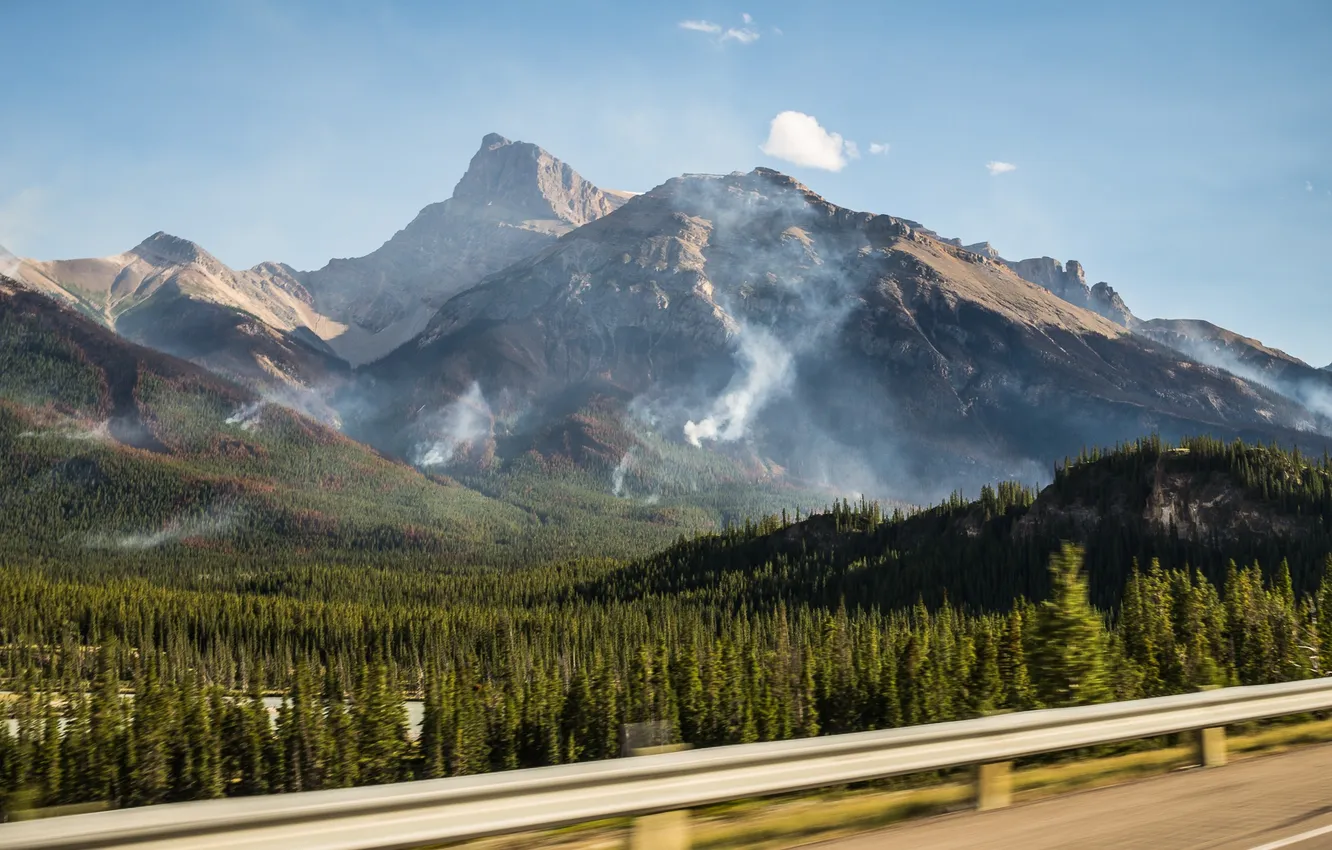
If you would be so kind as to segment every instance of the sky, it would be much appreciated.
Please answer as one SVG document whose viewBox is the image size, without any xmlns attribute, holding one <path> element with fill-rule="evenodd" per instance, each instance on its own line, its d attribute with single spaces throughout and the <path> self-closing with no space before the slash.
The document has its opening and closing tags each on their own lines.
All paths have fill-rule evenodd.
<svg viewBox="0 0 1332 850">
<path fill-rule="evenodd" d="M 723 173 L 763 165 L 790 173 L 837 205 L 909 218 L 968 243 L 988 240 L 1008 259 L 1046 255 L 1084 263 L 1090 283 L 1109 280 L 1139 317 L 1205 318 L 1322 366 L 1332 355 L 1332 1 L 1006 2 L 991 0 L 695 3 L 551 2 L 462 3 L 235 0 L 213 3 L 0 0 L 5 70 L 0 96 L 0 246 L 42 260 L 124 252 L 159 229 L 193 240 L 236 268 L 276 259 L 305 270 L 375 249 L 428 203 L 446 199 L 486 132 L 540 144 L 600 186 L 640 192 L 685 172 Z"/>
</svg>

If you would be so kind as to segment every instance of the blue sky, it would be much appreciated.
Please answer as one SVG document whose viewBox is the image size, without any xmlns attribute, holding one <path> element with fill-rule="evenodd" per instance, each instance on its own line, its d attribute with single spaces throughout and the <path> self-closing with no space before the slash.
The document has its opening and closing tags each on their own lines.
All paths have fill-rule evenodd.
<svg viewBox="0 0 1332 850">
<path fill-rule="evenodd" d="M 989 240 L 1008 258 L 1046 255 L 1083 261 L 1091 281 L 1110 280 L 1140 317 L 1204 317 L 1324 366 L 1332 354 L 1332 2 L 1058 2 L 626 3 L 622 2 L 390 3 L 298 2 L 120 3 L 0 0 L 6 39 L 0 146 L 0 245 L 42 259 L 123 252 L 157 229 L 192 238 L 235 267 L 277 258 L 304 269 L 373 250 L 429 202 L 445 199 L 486 132 L 539 143 L 602 186 L 641 191 L 684 172 L 724 172 L 766 165 L 788 171 L 837 204 L 910 218 L 968 242 Z M 810 116 L 844 145 L 799 155 L 809 136 L 767 147 L 805 165 L 764 153 L 771 121 L 783 111 Z M 986 163 L 1009 163 L 1016 168 L 992 175 Z"/>
</svg>

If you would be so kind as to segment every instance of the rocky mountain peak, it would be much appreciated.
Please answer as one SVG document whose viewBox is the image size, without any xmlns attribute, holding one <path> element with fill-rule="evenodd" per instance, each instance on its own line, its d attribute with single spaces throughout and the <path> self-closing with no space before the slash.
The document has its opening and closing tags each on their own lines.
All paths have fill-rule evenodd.
<svg viewBox="0 0 1332 850">
<path fill-rule="evenodd" d="M 566 164 L 535 144 L 512 141 L 496 133 L 486 135 L 453 193 L 453 200 L 488 208 L 488 218 L 512 217 L 517 221 L 555 219 L 574 226 L 579 226 L 607 214 L 622 203 L 620 199 L 604 193 Z"/>
<path fill-rule="evenodd" d="M 294 275 L 308 292 L 317 311 L 348 328 L 338 337 L 328 339 L 335 350 L 353 365 L 376 360 L 421 331 L 431 316 L 450 298 L 500 269 L 535 255 L 565 233 L 606 215 L 627 202 L 629 194 L 603 191 L 541 147 L 493 133 L 486 134 L 449 200 L 427 205 L 416 218 L 375 251 L 363 257 L 331 260 L 323 269 Z"/>
<path fill-rule="evenodd" d="M 164 232 L 158 231 L 135 247 L 130 253 L 154 265 L 166 266 L 196 264 L 222 269 L 222 263 L 196 243 Z"/>
</svg>

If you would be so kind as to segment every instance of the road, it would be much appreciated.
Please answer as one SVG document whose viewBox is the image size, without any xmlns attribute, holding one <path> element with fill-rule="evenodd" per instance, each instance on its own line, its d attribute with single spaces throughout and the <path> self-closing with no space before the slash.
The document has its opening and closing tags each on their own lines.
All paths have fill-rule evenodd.
<svg viewBox="0 0 1332 850">
<path fill-rule="evenodd" d="M 1052 850 L 1056 848 L 1131 848 L 1213 850 L 1332 850 L 1332 744 L 1275 756 L 1250 759 L 1214 769 L 1196 769 L 1112 787 L 1071 794 L 991 812 L 967 812 L 921 820 L 869 834 L 813 845 L 825 850 L 941 850 L 945 848 L 985 848 L 989 850 Z"/>
</svg>

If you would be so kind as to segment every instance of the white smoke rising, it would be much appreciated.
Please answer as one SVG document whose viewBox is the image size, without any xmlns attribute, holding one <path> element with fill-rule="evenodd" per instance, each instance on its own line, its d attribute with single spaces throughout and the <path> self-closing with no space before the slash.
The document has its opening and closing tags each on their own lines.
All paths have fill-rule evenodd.
<svg viewBox="0 0 1332 850">
<path fill-rule="evenodd" d="M 0 246 L 0 274 L 16 280 L 19 278 L 19 273 L 20 263 L 18 258 L 13 254 L 2 246 Z"/>
<path fill-rule="evenodd" d="M 458 451 L 487 436 L 490 432 L 493 414 L 478 383 L 474 381 L 467 392 L 443 409 L 428 428 L 432 432 L 430 439 L 417 444 L 412 454 L 412 463 L 421 467 L 445 466 L 451 462 Z"/>
<path fill-rule="evenodd" d="M 741 368 L 723 394 L 714 401 L 708 415 L 699 421 L 686 421 L 683 433 L 690 444 L 700 448 L 703 441 L 732 442 L 744 437 L 751 419 L 772 397 L 789 389 L 792 375 L 793 357 L 792 346 L 784 344 L 764 329 L 742 325 L 739 332 L 739 352 L 742 361 Z"/>
<path fill-rule="evenodd" d="M 252 431 L 259 425 L 262 419 L 262 410 L 268 402 L 261 400 L 244 404 L 224 421 L 229 425 L 237 425 L 244 431 Z"/>
<path fill-rule="evenodd" d="M 1274 392 L 1303 406 L 1322 421 L 1316 423 L 1303 420 L 1285 423 L 1299 430 L 1312 431 L 1332 437 L 1332 380 L 1325 381 L 1318 377 L 1287 379 L 1244 363 L 1229 351 L 1191 339 L 1184 339 L 1171 343 L 1177 350 L 1199 363 L 1219 369 Z"/>
<path fill-rule="evenodd" d="M 612 494 L 618 498 L 623 497 L 625 477 L 633 462 L 635 452 L 631 449 L 622 456 L 612 474 Z"/>
<path fill-rule="evenodd" d="M 109 441 L 111 439 L 109 419 L 87 429 L 61 429 L 46 431 L 27 431 L 19 433 L 18 438 L 51 438 L 78 441 Z"/>
<path fill-rule="evenodd" d="M 142 550 L 153 548 L 182 539 L 194 537 L 211 537 L 223 534 L 232 528 L 239 516 L 239 512 L 229 508 L 199 516 L 179 517 L 170 520 L 162 529 L 121 534 L 108 534 L 102 533 L 90 535 L 84 544 L 89 548 Z"/>
</svg>

